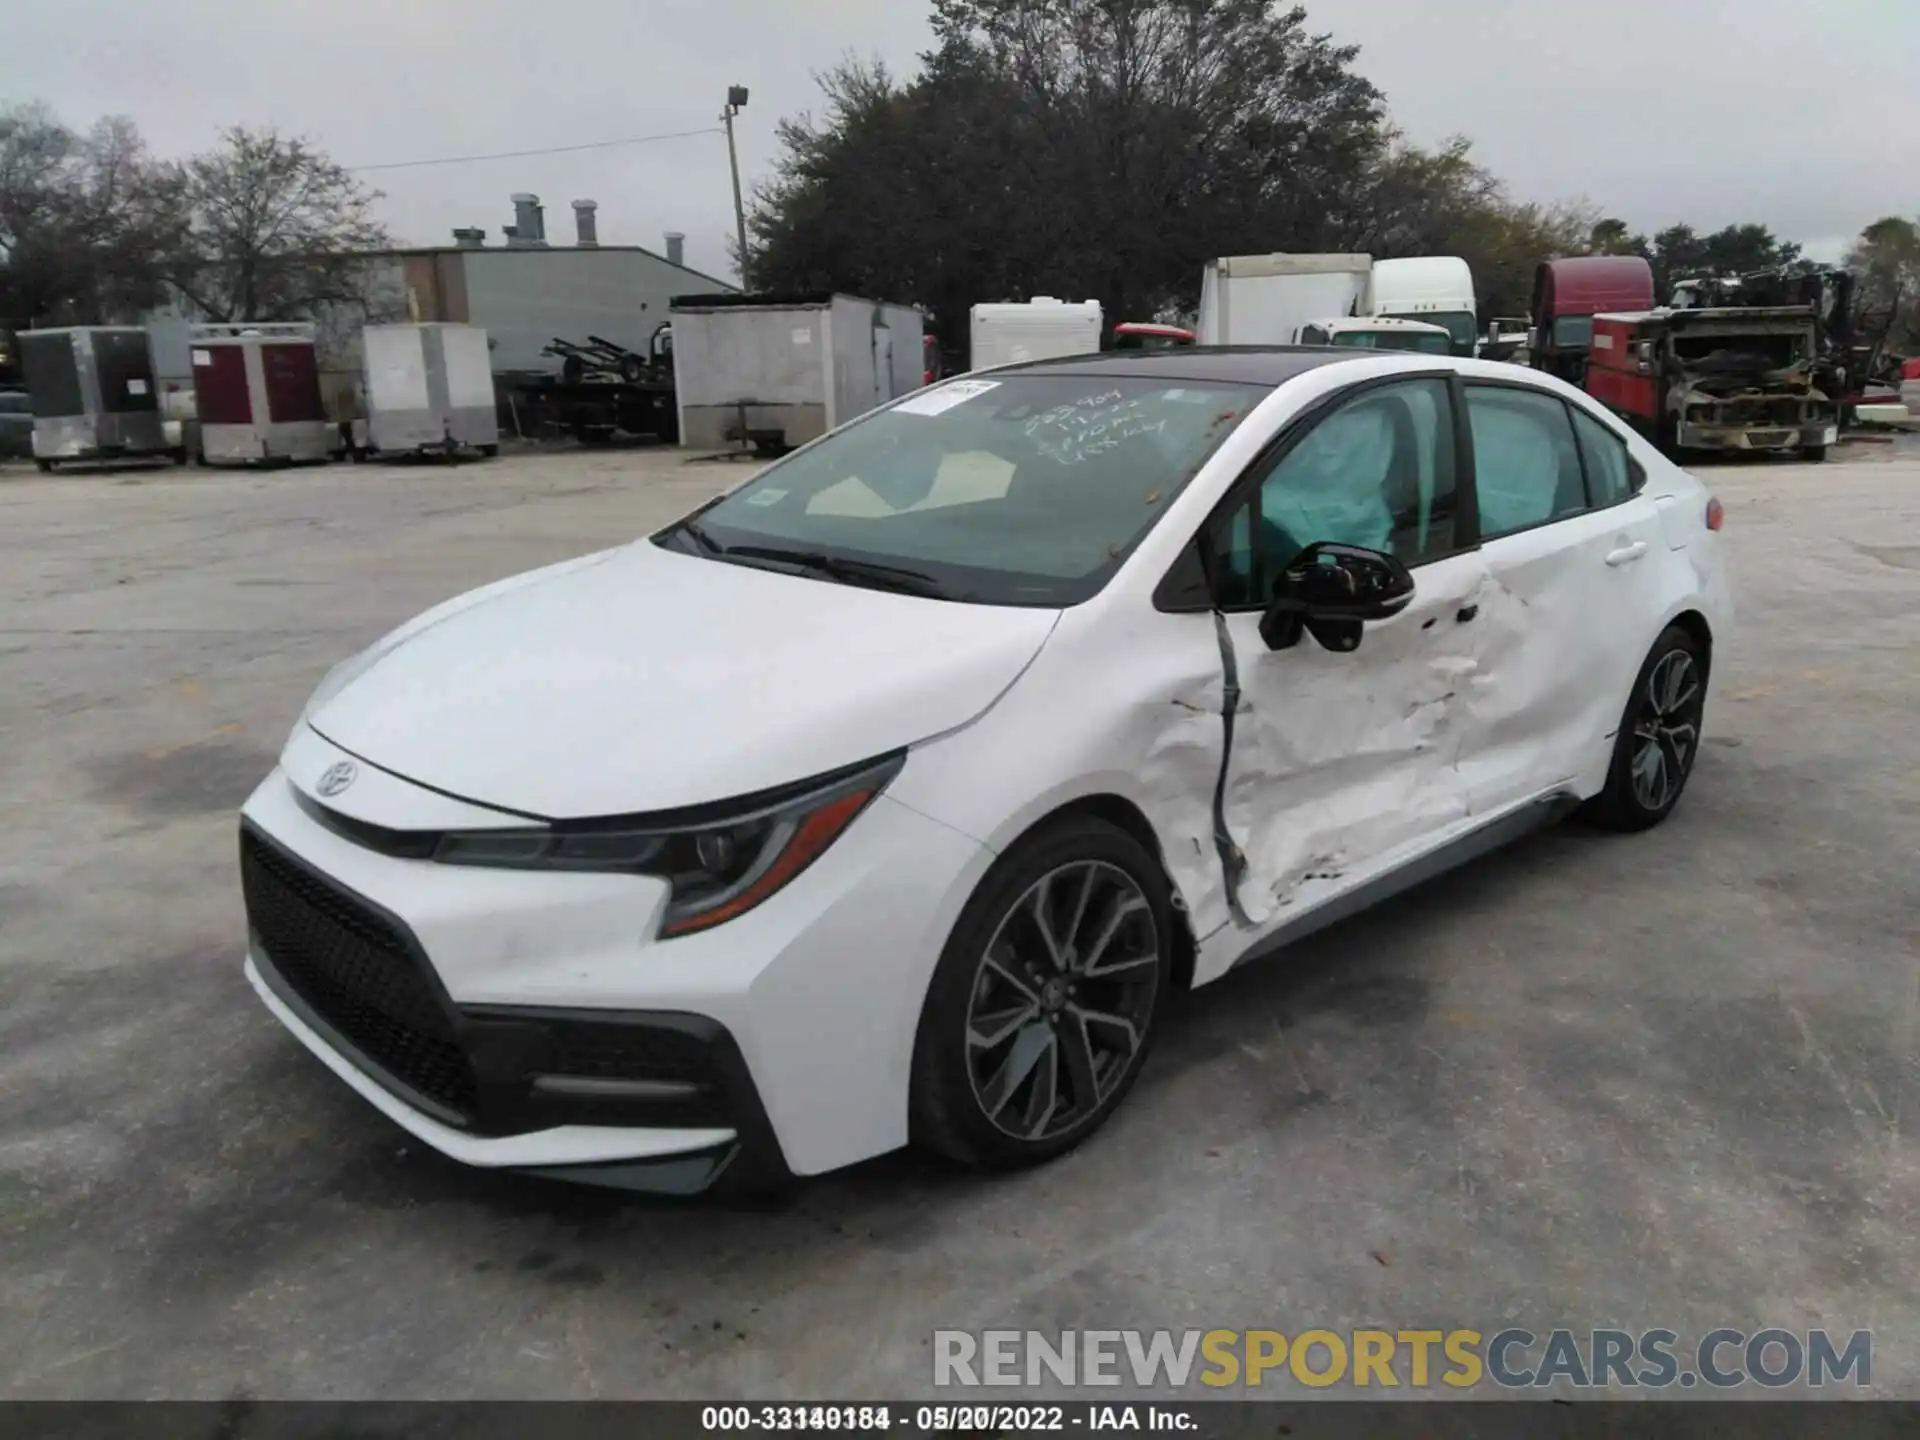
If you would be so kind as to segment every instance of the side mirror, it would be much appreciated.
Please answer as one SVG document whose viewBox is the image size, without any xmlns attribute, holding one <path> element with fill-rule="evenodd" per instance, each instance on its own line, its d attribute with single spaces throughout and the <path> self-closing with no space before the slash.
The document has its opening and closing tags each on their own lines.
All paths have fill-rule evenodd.
<svg viewBox="0 0 1920 1440">
<path fill-rule="evenodd" d="M 1297 644 L 1303 630 L 1329 651 L 1347 652 L 1358 648 L 1365 622 L 1388 619 L 1404 610 L 1415 594 L 1415 580 L 1406 566 L 1390 554 L 1336 542 L 1318 542 L 1303 549 L 1290 561 L 1277 582 L 1273 598 L 1260 623 L 1260 634 L 1270 650 L 1281 650 Z"/>
</svg>

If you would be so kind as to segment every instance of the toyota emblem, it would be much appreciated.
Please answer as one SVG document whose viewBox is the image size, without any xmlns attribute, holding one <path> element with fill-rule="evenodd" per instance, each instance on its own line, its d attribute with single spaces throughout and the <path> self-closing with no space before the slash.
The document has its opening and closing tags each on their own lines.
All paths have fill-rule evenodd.
<svg viewBox="0 0 1920 1440">
<path fill-rule="evenodd" d="M 342 761 L 329 766 L 318 779 L 316 790 L 321 797 L 333 797 L 347 789 L 357 777 L 357 767 L 352 761 Z"/>
</svg>

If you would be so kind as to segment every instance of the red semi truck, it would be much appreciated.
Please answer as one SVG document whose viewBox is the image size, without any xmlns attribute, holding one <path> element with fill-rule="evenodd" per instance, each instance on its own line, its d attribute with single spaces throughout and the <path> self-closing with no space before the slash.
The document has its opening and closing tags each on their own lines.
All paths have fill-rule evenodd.
<svg viewBox="0 0 1920 1440">
<path fill-rule="evenodd" d="M 1563 257 L 1541 263 L 1536 269 L 1528 362 L 1533 366 L 1579 385 L 1585 374 L 1596 314 L 1651 311 L 1655 303 L 1653 274 L 1649 262 L 1638 256 Z"/>
</svg>

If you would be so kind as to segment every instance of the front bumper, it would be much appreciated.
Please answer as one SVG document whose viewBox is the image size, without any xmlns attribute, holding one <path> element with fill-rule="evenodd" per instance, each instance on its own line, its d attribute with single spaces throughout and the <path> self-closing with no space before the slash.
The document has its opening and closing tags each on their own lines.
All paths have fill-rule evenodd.
<svg viewBox="0 0 1920 1440">
<path fill-rule="evenodd" d="M 318 776 L 340 752 L 305 730 L 242 811 L 242 864 L 251 933 L 248 976 L 276 1017 L 361 1095 L 419 1139 L 461 1162 L 670 1193 L 835 1169 L 905 1144 L 913 1040 L 927 983 L 954 918 L 992 857 L 978 843 L 881 796 L 811 868 L 760 907 L 707 932 L 655 941 L 665 884 L 640 876 L 474 869 L 382 854 L 320 822 L 289 776 Z M 350 797 L 366 821 L 399 829 L 440 827 L 452 802 L 364 764 Z"/>
<path fill-rule="evenodd" d="M 270 1012 L 341 1079 L 394 1122 L 456 1161 L 483 1168 L 511 1168 L 538 1174 L 662 1193 L 689 1194 L 704 1191 L 732 1169 L 732 1179 L 753 1173 L 772 1175 L 780 1172 L 777 1147 L 751 1156 L 746 1166 L 731 1169 L 743 1148 L 738 1132 L 728 1129 L 646 1129 L 573 1122 L 525 1134 L 490 1136 L 445 1123 L 402 1098 L 392 1076 L 373 1079 L 374 1066 L 322 1018 L 257 954 L 249 953 L 244 973 Z"/>
<path fill-rule="evenodd" d="M 1699 424 L 1682 421 L 1677 428 L 1677 444 L 1684 449 L 1758 451 L 1791 450 L 1825 448 L 1837 443 L 1837 426 L 1830 424 L 1769 426 Z"/>
</svg>

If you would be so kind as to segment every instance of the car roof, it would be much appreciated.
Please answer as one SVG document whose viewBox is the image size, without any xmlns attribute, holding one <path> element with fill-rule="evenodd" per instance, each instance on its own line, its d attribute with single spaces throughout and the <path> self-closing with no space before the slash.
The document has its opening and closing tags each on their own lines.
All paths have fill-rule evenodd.
<svg viewBox="0 0 1920 1440">
<path fill-rule="evenodd" d="M 1292 346 L 1264 347 L 1188 347 L 1155 351 L 1113 351 L 995 367 L 991 373 L 1070 376 L 1111 376 L 1247 384 L 1274 388 L 1299 375 L 1324 365 L 1355 362 L 1358 357 L 1352 348 Z"/>
</svg>

